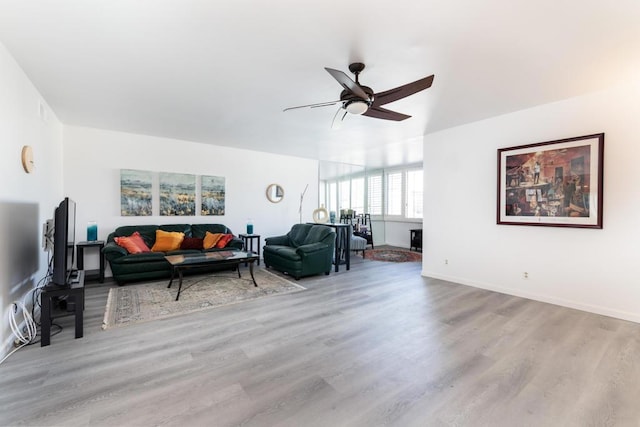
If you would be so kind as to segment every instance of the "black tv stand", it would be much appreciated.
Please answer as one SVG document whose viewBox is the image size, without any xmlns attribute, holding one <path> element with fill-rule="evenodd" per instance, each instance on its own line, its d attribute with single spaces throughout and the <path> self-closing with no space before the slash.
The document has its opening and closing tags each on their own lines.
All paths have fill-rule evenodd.
<svg viewBox="0 0 640 427">
<path fill-rule="evenodd" d="M 41 296 L 41 346 L 48 346 L 50 343 L 52 320 L 57 317 L 68 316 L 70 313 L 58 314 L 54 316 L 53 307 L 53 299 L 60 297 L 67 297 L 67 299 L 73 299 L 74 306 L 73 315 L 75 315 L 75 338 L 79 338 L 83 337 L 83 321 L 84 299 L 84 284 L 85 278 L 84 271 L 80 270 L 77 275 L 77 282 L 72 282 L 66 286 L 60 286 L 49 283 L 42 289 Z"/>
<path fill-rule="evenodd" d="M 74 270 L 70 275 L 70 276 L 68 280 L 70 286 L 71 285 L 76 284 L 80 282 L 80 275 L 78 270 Z"/>
</svg>

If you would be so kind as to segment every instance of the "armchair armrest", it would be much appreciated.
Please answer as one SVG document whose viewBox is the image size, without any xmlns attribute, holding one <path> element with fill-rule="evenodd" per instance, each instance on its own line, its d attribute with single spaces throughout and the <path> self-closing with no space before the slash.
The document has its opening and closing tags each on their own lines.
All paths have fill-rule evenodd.
<svg viewBox="0 0 640 427">
<path fill-rule="evenodd" d="M 265 245 L 274 245 L 289 246 L 289 240 L 288 236 L 284 235 L 281 236 L 269 237 L 265 239 Z"/>
<path fill-rule="evenodd" d="M 329 245 L 319 242 L 309 244 L 300 246 L 295 250 L 300 256 L 304 258 L 304 257 L 312 255 L 319 252 L 325 252 L 329 249 Z"/>
</svg>

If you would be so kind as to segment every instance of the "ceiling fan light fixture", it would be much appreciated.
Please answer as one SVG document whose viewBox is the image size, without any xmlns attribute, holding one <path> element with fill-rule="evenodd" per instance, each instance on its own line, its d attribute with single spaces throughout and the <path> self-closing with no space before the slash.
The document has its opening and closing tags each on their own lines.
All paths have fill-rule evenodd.
<svg viewBox="0 0 640 427">
<path fill-rule="evenodd" d="M 361 115 L 365 113 L 368 110 L 369 106 L 367 102 L 363 100 L 357 100 L 353 101 L 349 101 L 346 105 L 345 108 L 348 112 L 352 114 Z"/>
</svg>

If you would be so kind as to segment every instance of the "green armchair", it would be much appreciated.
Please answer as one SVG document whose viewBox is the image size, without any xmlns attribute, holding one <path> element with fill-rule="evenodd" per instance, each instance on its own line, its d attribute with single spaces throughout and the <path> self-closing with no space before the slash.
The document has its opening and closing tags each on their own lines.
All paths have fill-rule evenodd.
<svg viewBox="0 0 640 427">
<path fill-rule="evenodd" d="M 264 263 L 267 268 L 272 268 L 290 275 L 297 280 L 301 277 L 323 273 L 330 274 L 332 266 L 335 243 L 335 232 L 329 227 L 321 225 L 305 224 L 295 224 L 286 235 L 266 238 L 263 250 Z"/>
</svg>

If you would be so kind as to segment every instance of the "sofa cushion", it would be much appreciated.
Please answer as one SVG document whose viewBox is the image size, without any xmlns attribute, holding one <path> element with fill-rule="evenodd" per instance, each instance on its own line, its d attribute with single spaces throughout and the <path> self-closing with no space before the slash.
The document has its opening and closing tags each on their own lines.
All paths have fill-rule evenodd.
<svg viewBox="0 0 640 427">
<path fill-rule="evenodd" d="M 158 229 L 169 232 L 177 232 L 182 233 L 187 237 L 193 237 L 192 234 L 191 225 L 189 224 L 167 224 L 163 225 L 160 225 Z"/>
<path fill-rule="evenodd" d="M 204 238 L 207 231 L 214 234 L 216 233 L 225 234 L 232 234 L 230 230 L 226 226 L 222 224 L 192 224 L 191 229 L 192 237 Z"/>
<path fill-rule="evenodd" d="M 165 253 L 161 252 L 150 252 L 146 253 L 142 253 L 127 255 L 116 259 L 110 262 L 119 264 L 140 263 L 147 263 L 145 262 L 164 260 Z"/>
<path fill-rule="evenodd" d="M 169 232 L 158 229 L 156 232 L 156 239 L 154 244 L 151 250 L 154 252 L 165 252 L 178 250 L 185 236 L 183 232 Z"/>
<path fill-rule="evenodd" d="M 312 225 L 308 231 L 303 244 L 307 244 L 316 243 L 324 240 L 329 234 L 333 233 L 333 231 L 330 227 L 319 225 Z"/>
<path fill-rule="evenodd" d="M 290 245 L 296 248 L 304 244 L 307 239 L 307 234 L 308 236 L 309 230 L 314 226 L 309 224 L 295 224 L 287 234 L 290 241 Z"/>
<path fill-rule="evenodd" d="M 194 254 L 201 254 L 203 250 L 185 249 L 180 249 L 173 251 L 169 251 L 164 254 L 167 256 L 175 255 Z"/>
<path fill-rule="evenodd" d="M 301 261 L 301 256 L 297 252 L 295 248 L 288 246 L 270 245 L 272 246 L 265 246 L 264 249 L 265 252 L 269 252 L 276 255 L 281 258 L 291 261 Z"/>
<path fill-rule="evenodd" d="M 135 231 L 131 236 L 125 237 L 115 237 L 114 240 L 118 245 L 126 249 L 129 254 L 133 254 L 146 252 L 150 252 L 150 248 L 146 245 L 139 232 Z"/>
</svg>

